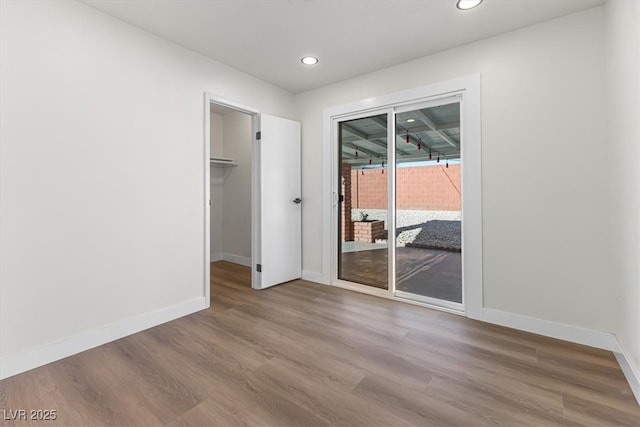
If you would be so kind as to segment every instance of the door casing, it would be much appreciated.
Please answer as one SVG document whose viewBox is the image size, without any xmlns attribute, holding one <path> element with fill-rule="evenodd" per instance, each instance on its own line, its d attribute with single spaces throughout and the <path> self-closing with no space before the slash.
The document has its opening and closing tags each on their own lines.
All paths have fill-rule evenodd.
<svg viewBox="0 0 640 427">
<path fill-rule="evenodd" d="M 258 190 L 260 182 L 258 172 L 259 160 L 257 146 L 256 133 L 259 126 L 259 111 L 255 109 L 214 94 L 205 92 L 204 97 L 204 156 L 205 186 L 204 197 L 205 214 L 204 265 L 204 277 L 203 290 L 208 306 L 210 305 L 210 219 L 211 215 L 210 162 L 210 106 L 213 104 L 228 108 L 251 116 L 252 124 L 252 154 L 251 177 L 251 259 L 252 288 L 258 282 L 258 273 L 254 266 L 260 262 L 260 248 L 259 197 Z"/>
</svg>

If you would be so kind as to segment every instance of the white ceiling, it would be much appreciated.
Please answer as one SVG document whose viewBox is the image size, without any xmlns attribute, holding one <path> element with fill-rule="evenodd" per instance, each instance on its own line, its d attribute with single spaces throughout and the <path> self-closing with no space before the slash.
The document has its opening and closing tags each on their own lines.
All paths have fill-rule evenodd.
<svg viewBox="0 0 640 427">
<path fill-rule="evenodd" d="M 367 1 L 291 0 L 287 1 L 259 0 L 209 0 L 155 0 L 137 1 L 83 0 L 87 4 L 117 18 L 292 92 L 297 93 L 428 55 L 432 53 L 602 4 L 606 0 L 485 0 L 480 7 L 467 11 L 458 11 L 453 0 L 405 0 Z M 306 54 L 316 55 L 320 61 L 316 66 L 304 67 L 299 59 Z"/>
</svg>

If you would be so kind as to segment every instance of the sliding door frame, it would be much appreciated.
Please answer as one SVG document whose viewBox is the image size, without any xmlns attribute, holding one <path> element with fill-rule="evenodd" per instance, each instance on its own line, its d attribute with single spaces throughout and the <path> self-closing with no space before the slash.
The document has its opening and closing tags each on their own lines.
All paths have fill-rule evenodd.
<svg viewBox="0 0 640 427">
<path fill-rule="evenodd" d="M 325 195 L 324 214 L 323 267 L 326 282 L 331 285 L 455 313 L 465 315 L 471 318 L 481 318 L 483 302 L 482 257 L 482 214 L 480 92 L 480 74 L 469 76 L 365 100 L 324 110 L 324 171 Z M 395 196 L 395 114 L 425 104 L 436 104 L 455 98 L 460 102 L 461 143 L 462 219 L 462 244 L 463 312 L 455 305 L 440 304 L 434 305 L 428 300 L 417 298 L 407 299 L 405 294 L 395 292 L 396 269 L 395 256 L 396 251 Z M 387 181 L 388 193 L 387 228 L 389 233 L 388 246 L 389 265 L 388 272 L 388 290 L 379 289 L 338 279 L 337 263 L 338 251 L 338 183 L 339 155 L 338 122 L 383 113 L 388 113 L 387 146 L 388 176 Z"/>
<path fill-rule="evenodd" d="M 370 109 L 339 115 L 332 117 L 332 131 L 334 135 L 333 141 L 337 145 L 331 160 L 336 166 L 334 175 L 332 179 L 333 193 L 332 197 L 333 203 L 332 234 L 331 239 L 333 251 L 332 256 L 332 270 L 331 274 L 332 280 L 331 284 L 340 287 L 361 292 L 389 298 L 393 297 L 394 292 L 392 279 L 395 275 L 395 263 L 388 263 L 388 285 L 387 290 L 363 284 L 343 280 L 339 278 L 339 263 L 337 250 L 340 244 L 340 226 L 337 213 L 340 209 L 338 188 L 339 184 L 339 174 L 341 176 L 339 124 L 342 122 L 386 114 L 387 118 L 387 186 L 395 185 L 395 168 L 391 167 L 392 163 L 390 155 L 392 151 L 395 160 L 395 149 L 392 149 L 394 139 L 395 117 L 394 108 L 384 108 L 382 109 Z M 395 212 L 388 208 L 386 220 L 390 237 L 392 232 L 391 226 L 393 222 L 393 232 L 395 232 Z M 388 241 L 387 252 L 389 260 L 395 259 L 395 246 L 389 238 Z M 392 191 L 388 191 L 388 206 L 395 205 L 395 199 Z"/>
<path fill-rule="evenodd" d="M 426 305 L 455 313 L 464 313 L 465 309 L 465 291 L 464 268 L 462 268 L 462 277 L 461 281 L 462 293 L 462 301 L 461 303 L 425 296 L 418 294 L 405 291 L 396 290 L 396 282 L 393 283 L 394 295 L 398 299 L 421 303 Z M 406 112 L 449 105 L 456 103 L 460 105 L 460 111 L 462 111 L 462 93 L 456 93 L 450 96 L 439 97 L 407 104 L 394 108 L 395 115 L 401 114 Z M 396 219 L 396 206 L 394 206 L 394 235 L 395 237 Z M 464 221 L 461 221 L 461 232 L 464 236 L 465 226 Z M 464 132 L 462 119 L 460 116 L 461 126 L 461 136 Z M 461 254 L 463 266 L 464 262 L 465 252 L 463 249 Z M 394 182 L 394 194 L 396 200 L 397 197 L 397 189 Z M 462 161 L 461 175 L 464 167 L 464 161 Z M 464 146 L 463 138 L 461 138 L 461 147 Z M 394 256 L 394 264 L 397 265 L 397 261 Z M 461 161 L 464 156 L 461 150 Z M 394 246 L 397 247 L 397 243 L 394 239 Z M 396 147 L 396 142 L 394 139 L 394 147 Z M 463 188 L 462 194 L 465 193 Z M 461 199 L 465 198 L 461 195 Z"/>
</svg>

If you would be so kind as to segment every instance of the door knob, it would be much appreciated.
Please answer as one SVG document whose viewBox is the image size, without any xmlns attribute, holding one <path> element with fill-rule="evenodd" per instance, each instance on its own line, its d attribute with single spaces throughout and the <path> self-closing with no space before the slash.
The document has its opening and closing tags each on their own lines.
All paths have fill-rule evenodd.
<svg viewBox="0 0 640 427">
<path fill-rule="evenodd" d="M 300 204 L 302 200 L 301 198 L 295 198 L 293 201 L 293 203 L 298 204 Z"/>
</svg>

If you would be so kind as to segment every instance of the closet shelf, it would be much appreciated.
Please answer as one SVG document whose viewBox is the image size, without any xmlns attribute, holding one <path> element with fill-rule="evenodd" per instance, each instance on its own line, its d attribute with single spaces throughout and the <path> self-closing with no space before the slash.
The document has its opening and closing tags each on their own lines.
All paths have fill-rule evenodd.
<svg viewBox="0 0 640 427">
<path fill-rule="evenodd" d="M 230 167 L 234 167 L 238 165 L 236 161 L 232 159 L 227 158 L 215 157 L 211 157 L 210 160 L 210 165 L 214 167 L 224 167 L 222 168 Z"/>
</svg>

